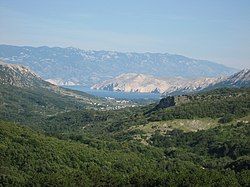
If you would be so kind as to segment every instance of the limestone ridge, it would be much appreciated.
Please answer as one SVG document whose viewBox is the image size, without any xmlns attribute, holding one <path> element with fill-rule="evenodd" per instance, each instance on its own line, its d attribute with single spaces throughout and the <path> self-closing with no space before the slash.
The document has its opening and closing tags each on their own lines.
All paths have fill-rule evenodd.
<svg viewBox="0 0 250 187">
<path fill-rule="evenodd" d="M 172 93 L 177 91 L 181 91 L 184 93 L 188 93 L 194 91 L 200 90 L 206 87 L 211 84 L 213 84 L 221 80 L 223 78 L 206 78 L 188 79 L 180 77 L 170 78 L 163 78 L 155 77 L 151 75 L 131 73 L 127 73 L 129 74 L 122 74 L 118 76 L 113 79 L 110 79 L 94 85 L 93 84 L 92 89 L 98 89 L 112 91 L 135 92 L 161 93 L 165 94 L 166 93 Z"/>
<path fill-rule="evenodd" d="M 160 93 L 164 95 L 181 95 L 189 93 L 212 89 L 227 87 L 232 88 L 250 87 L 250 69 L 244 69 L 232 75 L 227 77 L 209 78 L 210 77 L 203 78 L 189 79 L 180 77 L 170 78 L 163 78 L 155 77 L 151 75 L 141 74 L 132 73 L 122 74 L 112 79 L 107 80 L 92 86 L 93 89 L 98 89 L 112 91 L 135 92 Z"/>
</svg>

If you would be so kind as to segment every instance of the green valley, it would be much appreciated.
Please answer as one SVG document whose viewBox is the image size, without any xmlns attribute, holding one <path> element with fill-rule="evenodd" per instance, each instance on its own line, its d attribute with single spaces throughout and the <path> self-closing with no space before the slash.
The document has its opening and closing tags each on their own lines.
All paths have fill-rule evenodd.
<svg viewBox="0 0 250 187">
<path fill-rule="evenodd" d="M 250 173 L 250 125 L 249 121 L 250 111 L 250 88 L 225 88 L 187 95 L 167 96 L 155 103 L 139 106 L 133 106 L 129 102 L 117 109 L 112 107 L 117 105 L 116 100 L 107 100 L 91 96 L 85 93 L 59 87 L 46 82 L 23 68 L 8 65 L 6 70 L 1 71 L 0 106 L 0 185 L 5 186 L 194 186 L 248 186 Z"/>
</svg>

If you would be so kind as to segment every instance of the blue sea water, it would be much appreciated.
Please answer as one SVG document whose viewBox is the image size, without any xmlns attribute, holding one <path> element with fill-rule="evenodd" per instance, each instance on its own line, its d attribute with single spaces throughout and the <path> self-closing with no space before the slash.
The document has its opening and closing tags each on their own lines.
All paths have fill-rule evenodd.
<svg viewBox="0 0 250 187">
<path fill-rule="evenodd" d="M 102 90 L 98 90 L 92 89 L 88 87 L 80 86 L 63 86 L 65 87 L 74 90 L 82 91 L 92 95 L 105 98 L 106 97 L 108 97 L 118 99 L 135 100 L 156 100 L 161 99 L 161 94 L 147 93 L 126 92 L 117 92 Z"/>
</svg>

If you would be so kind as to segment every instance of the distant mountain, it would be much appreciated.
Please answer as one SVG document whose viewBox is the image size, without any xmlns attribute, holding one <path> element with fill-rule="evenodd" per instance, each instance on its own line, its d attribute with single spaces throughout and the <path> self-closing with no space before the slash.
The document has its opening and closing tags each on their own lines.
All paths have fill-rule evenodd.
<svg viewBox="0 0 250 187">
<path fill-rule="evenodd" d="M 161 93 L 165 93 L 165 94 L 179 91 L 187 93 L 190 92 L 197 91 L 201 90 L 209 85 L 214 84 L 221 80 L 223 78 L 199 78 L 195 79 L 173 78 L 163 78 L 155 77 L 150 75 L 142 74 L 130 73 L 126 73 L 128 74 L 122 74 L 112 79 L 107 80 L 92 86 L 92 89 L 97 89 L 113 91 L 134 92 L 142 92 Z"/>
<path fill-rule="evenodd" d="M 87 51 L 75 48 L 45 47 L 30 47 L 24 46 L 24 47 L 5 45 L 0 45 L 0 59 L 12 64 L 21 64 L 28 67 L 44 79 L 48 79 L 52 82 L 60 84 L 73 85 L 77 84 L 84 85 L 92 85 L 105 80 L 116 77 L 121 74 L 133 72 L 137 74 L 146 74 L 158 77 L 176 77 L 180 76 L 186 78 L 215 77 L 229 75 L 236 72 L 236 70 L 217 63 L 204 60 L 200 60 L 189 58 L 184 56 L 165 53 L 126 53 L 110 51 Z"/>
<path fill-rule="evenodd" d="M 153 76 L 144 74 L 128 73 L 124 74 L 122 74 L 112 79 L 107 80 L 96 84 L 91 87 L 93 89 L 98 89 L 112 91 L 133 92 L 153 92 L 160 93 L 164 91 L 167 87 L 168 88 L 172 86 L 166 81 L 160 78 L 157 78 Z"/>
<path fill-rule="evenodd" d="M 240 71 L 219 82 L 213 85 L 208 86 L 206 89 L 211 89 L 227 87 L 228 88 L 239 88 L 250 87 L 250 69 L 244 69 Z"/>
<path fill-rule="evenodd" d="M 95 97 L 83 92 L 75 91 L 57 86 L 43 80 L 38 76 L 27 68 L 19 65 L 11 64 L 7 64 L 1 61 L 0 62 L 0 119 L 13 120 L 24 123 L 39 119 L 43 117 L 46 117 L 67 111 L 89 108 L 98 109 L 111 109 L 119 105 L 115 101 L 111 101 Z"/>
<path fill-rule="evenodd" d="M 122 74 L 112 79 L 107 80 L 96 84 L 92 86 L 92 89 L 98 89 L 111 91 L 134 92 L 144 92 L 157 93 L 161 93 L 165 95 L 176 95 L 183 94 L 200 91 L 226 87 L 229 88 L 235 88 L 250 87 L 250 70 L 246 69 L 238 72 L 228 77 L 210 78 L 198 78 L 194 79 L 180 78 L 162 78 L 156 77 L 149 75 L 132 73 Z"/>
</svg>

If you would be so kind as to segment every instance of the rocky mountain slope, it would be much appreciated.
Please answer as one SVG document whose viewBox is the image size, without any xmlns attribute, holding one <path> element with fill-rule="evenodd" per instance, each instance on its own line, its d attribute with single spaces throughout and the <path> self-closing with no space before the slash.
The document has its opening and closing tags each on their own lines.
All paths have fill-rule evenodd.
<svg viewBox="0 0 250 187">
<path fill-rule="evenodd" d="M 208 61 L 189 58 L 184 56 L 165 53 L 126 53 L 110 51 L 88 51 L 75 48 L 45 47 L 30 47 L 24 46 L 24 47 L 5 45 L 0 45 L 0 59 L 12 64 L 21 64 L 28 67 L 44 79 L 48 79 L 52 82 L 61 85 L 72 85 L 76 84 L 87 85 L 92 85 L 105 80 L 116 77 L 121 74 L 133 72 L 139 74 L 150 74 L 157 77 L 174 77 L 181 76 L 185 78 L 214 77 L 226 75 L 230 75 L 236 71 L 235 69 L 227 67 L 223 65 Z"/>
<path fill-rule="evenodd" d="M 92 86 L 93 89 L 99 89 L 112 91 L 135 92 L 141 92 L 160 93 L 167 94 L 165 95 L 171 94 L 173 95 L 190 93 L 191 92 L 195 92 L 203 90 L 227 87 L 231 88 L 236 87 L 238 88 L 243 87 L 250 87 L 250 70 L 246 69 L 238 72 L 228 77 L 210 78 L 198 78 L 194 79 L 176 78 L 163 78 L 155 77 L 150 75 L 131 73 L 126 74 L 122 74 L 112 79 L 107 80 Z"/>
<path fill-rule="evenodd" d="M 121 74 L 121 75 L 114 78 L 115 79 L 110 79 L 94 85 L 93 84 L 92 89 L 99 89 L 113 91 L 136 92 L 141 92 L 162 93 L 170 93 L 178 91 L 189 92 L 201 90 L 209 85 L 214 84 L 224 78 L 200 78 L 196 79 L 174 78 L 160 78 L 149 75 L 132 73 L 127 73 L 129 74 Z"/>
<path fill-rule="evenodd" d="M 82 92 L 78 92 L 78 93 L 72 90 L 62 88 L 45 81 L 33 72 L 31 71 L 27 68 L 23 66 L 15 64 L 8 64 L 2 61 L 0 61 L 0 85 L 5 85 L 13 88 L 18 87 L 22 89 L 39 90 L 45 90 L 48 92 L 54 93 L 58 94 L 62 96 L 68 96 L 74 98 L 79 98 L 79 101 L 83 101 L 87 103 L 91 103 L 91 99 L 94 99 L 94 97 L 88 94 Z"/>
<path fill-rule="evenodd" d="M 5 85 L 10 85 L 18 87 L 43 87 L 45 88 L 50 86 L 50 84 L 44 81 L 37 75 L 33 72 L 27 68 L 21 65 L 12 64 L 8 64 L 2 61 L 0 61 L 0 84 Z"/>
<path fill-rule="evenodd" d="M 250 69 L 244 69 L 234 74 L 219 82 L 213 85 L 211 85 L 206 89 L 212 89 L 225 87 L 232 88 L 250 87 Z"/>
</svg>

